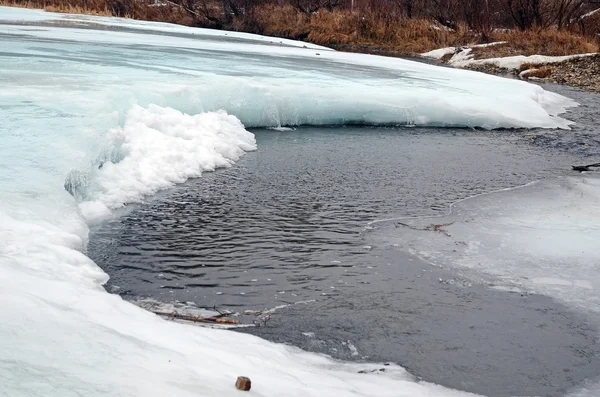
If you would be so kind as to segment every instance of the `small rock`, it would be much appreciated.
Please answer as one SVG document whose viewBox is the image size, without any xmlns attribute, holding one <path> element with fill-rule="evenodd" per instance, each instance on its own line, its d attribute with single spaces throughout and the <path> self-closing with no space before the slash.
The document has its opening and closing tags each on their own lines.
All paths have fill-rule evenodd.
<svg viewBox="0 0 600 397">
<path fill-rule="evenodd" d="M 251 390 L 251 382 L 249 378 L 242 376 L 238 376 L 237 380 L 235 385 L 238 390 L 247 391 Z"/>
</svg>

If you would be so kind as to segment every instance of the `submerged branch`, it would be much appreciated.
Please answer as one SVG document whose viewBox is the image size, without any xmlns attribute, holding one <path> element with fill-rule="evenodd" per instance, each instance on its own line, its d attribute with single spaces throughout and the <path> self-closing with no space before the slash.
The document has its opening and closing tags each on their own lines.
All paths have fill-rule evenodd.
<svg viewBox="0 0 600 397">
<path fill-rule="evenodd" d="M 595 164 L 576 166 L 578 165 L 573 165 L 572 168 L 573 170 L 581 172 L 586 171 L 590 171 L 590 168 L 593 167 L 600 167 L 600 163 L 593 163 Z"/>
<path fill-rule="evenodd" d="M 169 312 L 151 311 L 155 314 L 161 316 L 170 318 L 172 320 L 176 319 L 194 322 L 207 323 L 230 324 L 234 325 L 238 325 L 241 323 L 239 321 L 234 319 L 224 318 L 222 314 L 218 316 L 210 317 L 195 316 L 189 315 L 185 315 L 174 312 Z"/>
</svg>

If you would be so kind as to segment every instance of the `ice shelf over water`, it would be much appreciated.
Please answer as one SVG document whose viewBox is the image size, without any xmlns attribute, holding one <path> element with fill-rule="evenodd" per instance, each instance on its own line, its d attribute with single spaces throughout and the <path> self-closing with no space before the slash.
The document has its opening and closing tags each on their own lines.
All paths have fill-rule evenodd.
<svg viewBox="0 0 600 397">
<path fill-rule="evenodd" d="M 321 125 L 336 124 L 387 124 L 497 128 L 530 127 L 567 128 L 569 123 L 556 115 L 574 105 L 572 101 L 534 85 L 483 74 L 398 59 L 337 52 L 297 42 L 230 32 L 215 33 L 209 30 L 89 16 L 65 16 L 37 11 L 3 8 L 0 12 L 0 22 L 4 21 L 2 50 L 9 61 L 3 69 L 24 68 L 52 72 L 66 85 L 70 79 L 87 88 L 82 94 L 88 99 L 100 94 L 110 110 L 124 112 L 132 102 L 145 107 L 149 103 L 172 107 L 189 114 L 223 110 L 238 117 L 246 127 L 276 127 L 305 124 Z"/>
<path fill-rule="evenodd" d="M 358 370 L 381 367 L 375 364 L 347 364 L 245 335 L 166 322 L 104 291 L 108 276 L 85 255 L 89 225 L 119 207 L 206 171 L 229 166 L 245 152 L 256 148 L 253 135 L 244 127 L 279 127 L 303 124 L 390 124 L 495 128 L 506 127 L 568 128 L 569 122 L 558 115 L 574 102 L 528 83 L 401 60 L 336 52 L 308 44 L 249 35 L 108 18 L 66 15 L 0 7 L 0 264 L 0 382 L 3 396 L 232 396 L 236 376 L 247 375 L 253 380 L 252 396 L 462 396 L 467 394 L 416 381 L 400 367 L 389 366 L 386 375 L 358 374 Z"/>
</svg>

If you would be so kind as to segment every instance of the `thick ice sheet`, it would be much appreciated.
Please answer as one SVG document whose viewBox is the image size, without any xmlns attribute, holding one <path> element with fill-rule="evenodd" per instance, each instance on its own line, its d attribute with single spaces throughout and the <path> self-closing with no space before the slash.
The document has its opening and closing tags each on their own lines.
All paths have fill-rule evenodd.
<svg viewBox="0 0 600 397">
<path fill-rule="evenodd" d="M 437 265 L 460 268 L 472 277 L 480 278 L 500 287 L 540 293 L 554 297 L 587 315 L 593 312 L 592 319 L 600 325 L 600 282 L 598 256 L 598 243 L 600 239 L 600 178 L 584 176 L 537 182 L 524 187 L 471 198 L 453 205 L 451 214 L 445 217 L 397 220 L 399 234 L 388 241 Z"/>
<path fill-rule="evenodd" d="M 467 71 L 440 67 L 398 59 L 337 52 L 325 49 L 305 48 L 303 42 L 294 47 L 289 40 L 271 44 L 261 36 L 233 33 L 208 34 L 203 30 L 98 17 L 68 17 L 50 13 L 42 26 L 30 26 L 43 22 L 44 13 L 36 11 L 0 8 L 0 20 L 12 24 L 3 26 L 3 51 L 18 60 L 20 70 L 38 68 L 41 60 L 57 69 L 77 70 L 78 83 L 87 76 L 98 74 L 96 68 L 101 67 L 115 90 L 123 84 L 125 99 L 138 104 L 149 103 L 172 107 L 190 114 L 222 109 L 238 117 L 246 127 L 275 127 L 304 124 L 394 124 L 496 128 L 534 127 L 567 128 L 569 123 L 556 115 L 574 105 L 572 101 L 530 84 Z M 114 102 L 111 110 L 120 109 Z M 149 82 L 165 82 L 163 86 Z M 170 56 L 158 56 L 162 51 Z M 98 84 L 96 77 L 91 84 Z"/>
</svg>

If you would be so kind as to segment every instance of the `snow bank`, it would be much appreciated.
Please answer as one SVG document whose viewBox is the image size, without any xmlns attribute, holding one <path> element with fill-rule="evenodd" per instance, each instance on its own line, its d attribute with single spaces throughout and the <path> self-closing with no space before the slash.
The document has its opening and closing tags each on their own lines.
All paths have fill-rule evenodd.
<svg viewBox="0 0 600 397">
<path fill-rule="evenodd" d="M 521 65 L 528 63 L 534 65 L 557 63 L 563 62 L 572 59 L 596 55 L 596 53 L 580 54 L 565 56 L 549 56 L 537 55 L 525 56 L 521 55 L 515 56 L 479 59 L 473 59 L 474 55 L 471 49 L 479 46 L 472 46 L 468 47 L 463 47 L 458 51 L 453 47 L 434 50 L 420 55 L 431 58 L 440 59 L 445 55 L 450 54 L 455 54 L 448 61 L 448 65 L 461 68 L 477 65 L 483 65 L 488 64 L 497 66 L 501 68 L 512 70 L 520 69 Z M 488 45 L 503 44 L 505 42 L 489 43 Z"/>
<path fill-rule="evenodd" d="M 448 47 L 437 49 L 427 52 L 421 54 L 421 56 L 428 58 L 436 59 L 440 59 L 446 55 L 457 53 L 462 50 L 474 48 L 480 48 L 493 46 L 497 45 L 506 44 L 506 42 L 502 41 L 500 42 L 495 42 L 468 46 L 458 47 Z"/>
<path fill-rule="evenodd" d="M 212 171 L 218 168 L 228 167 L 246 151 L 257 149 L 254 135 L 246 131 L 238 119 L 223 112 L 215 113 L 205 113 L 193 116 L 184 114 L 173 109 L 155 106 L 145 109 L 137 106 L 128 112 L 124 127 L 111 130 L 107 136 L 108 158 L 100 160 L 87 175 L 82 177 L 80 173 L 72 173 L 65 183 L 71 193 L 83 201 L 80 205 L 82 212 L 88 221 L 92 221 L 127 203 L 138 202 L 144 197 L 193 177 L 199 177 L 203 171 Z"/>
<path fill-rule="evenodd" d="M 501 68 L 510 69 L 519 69 L 523 64 L 528 63 L 535 65 L 557 63 L 563 62 L 572 59 L 596 55 L 596 53 L 591 53 L 587 54 L 580 54 L 565 56 L 546 56 L 540 55 L 522 56 L 524 55 L 496 58 L 492 58 L 476 60 L 470 59 L 461 59 L 451 63 L 453 66 L 462 67 L 473 65 L 492 64 Z"/>
<path fill-rule="evenodd" d="M 458 48 L 454 47 L 445 47 L 426 52 L 421 54 L 421 56 L 428 58 L 436 59 L 440 59 L 444 57 L 445 55 L 454 54 Z"/>
<path fill-rule="evenodd" d="M 598 242 L 600 238 L 600 178 L 583 176 L 543 181 L 520 188 L 474 197 L 455 204 L 450 215 L 444 217 L 402 220 L 407 226 L 399 228 L 401 234 L 388 241 L 435 264 L 461 268 L 467 274 L 477 278 L 482 278 L 494 284 L 528 290 L 554 297 L 586 314 L 595 313 L 594 320 L 600 325 L 600 276 L 598 270 Z M 438 225 L 438 232 L 431 230 L 431 225 Z"/>
</svg>

